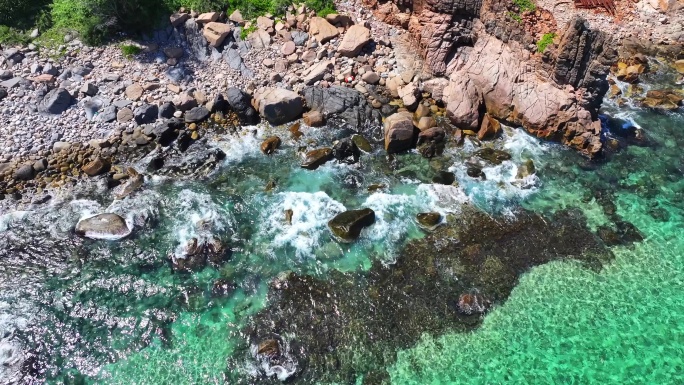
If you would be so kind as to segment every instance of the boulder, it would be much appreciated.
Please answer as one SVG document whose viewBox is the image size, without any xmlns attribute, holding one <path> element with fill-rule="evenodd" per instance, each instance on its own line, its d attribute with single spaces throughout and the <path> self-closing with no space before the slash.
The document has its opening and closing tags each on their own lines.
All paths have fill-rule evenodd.
<svg viewBox="0 0 684 385">
<path fill-rule="evenodd" d="M 501 131 L 501 125 L 499 121 L 493 118 L 489 114 L 485 114 L 479 131 L 478 130 L 477 136 L 479 140 L 494 139 Z"/>
<path fill-rule="evenodd" d="M 245 21 L 241 13 L 237 8 L 236 10 L 232 12 L 229 16 L 229 20 L 241 26 L 245 25 Z"/>
<path fill-rule="evenodd" d="M 358 210 L 351 210 L 340 213 L 328 222 L 328 225 L 333 235 L 338 241 L 346 243 L 351 243 L 359 237 L 363 228 L 371 226 L 375 221 L 375 212 L 371 209 L 365 208 Z"/>
<path fill-rule="evenodd" d="M 433 231 L 441 224 L 442 218 L 441 214 L 436 212 L 429 212 L 427 213 L 420 213 L 416 215 L 416 221 L 421 228 L 428 231 Z"/>
<path fill-rule="evenodd" d="M 170 20 L 171 24 L 174 28 L 180 27 L 180 26 L 184 25 L 187 20 L 190 19 L 190 15 L 186 13 L 175 13 L 170 16 Z"/>
<path fill-rule="evenodd" d="M 14 173 L 13 178 L 16 180 L 21 180 L 25 181 L 33 179 L 35 175 L 35 171 L 32 165 L 31 164 L 27 164 L 18 168 Z"/>
<path fill-rule="evenodd" d="M 523 179 L 528 176 L 532 175 L 536 173 L 536 169 L 534 163 L 531 159 L 529 159 L 519 166 L 516 174 L 516 178 L 519 179 Z"/>
<path fill-rule="evenodd" d="M 287 41 L 282 45 L 281 49 L 281 53 L 286 56 L 295 53 L 296 49 L 296 44 L 292 41 Z"/>
<path fill-rule="evenodd" d="M 217 21 L 219 18 L 219 13 L 217 12 L 206 12 L 208 13 L 203 13 L 199 15 L 196 19 L 196 22 L 201 23 L 208 23 Z"/>
<path fill-rule="evenodd" d="M 323 115 L 323 114 L 318 111 L 309 111 L 303 115 L 303 120 L 306 125 L 312 127 L 319 127 L 324 125 L 325 123 L 325 119 Z"/>
<path fill-rule="evenodd" d="M 333 153 L 333 157 L 340 162 L 345 163 L 352 164 L 357 163 L 360 157 L 361 152 L 354 142 L 350 136 L 349 138 L 345 138 L 338 141 L 334 144 L 332 149 Z"/>
<path fill-rule="evenodd" d="M 304 88 L 303 93 L 307 106 L 313 111 L 318 111 L 327 119 L 348 127 L 358 132 L 364 131 L 366 136 L 375 140 L 380 140 L 382 137 L 382 133 L 378 133 L 373 129 L 380 124 L 382 118 L 379 112 L 371 107 L 364 96 L 356 90 L 350 88 L 338 86 L 326 87 L 312 86 Z M 371 132 L 365 133 L 365 131 L 374 130 Z"/>
<path fill-rule="evenodd" d="M 134 119 L 134 115 L 133 111 L 129 108 L 126 107 L 121 109 L 117 112 L 116 119 L 119 122 L 123 123 L 128 122 Z"/>
<path fill-rule="evenodd" d="M 184 52 L 182 47 L 168 47 L 163 50 L 163 51 L 165 55 L 169 58 L 176 59 L 178 59 L 182 57 Z"/>
<path fill-rule="evenodd" d="M 116 214 L 110 213 L 104 213 L 79 220 L 75 228 L 76 234 L 87 238 L 102 240 L 116 240 L 124 238 L 131 234 L 132 230 L 128 226 L 123 218 Z"/>
<path fill-rule="evenodd" d="M 206 62 L 209 58 L 209 53 L 210 53 L 206 38 L 205 37 L 201 25 L 193 19 L 189 19 L 184 23 L 185 28 L 181 30 L 184 38 L 187 44 L 189 54 L 196 59 L 202 62 Z M 175 79 L 173 80 L 179 83 L 179 80 Z"/>
<path fill-rule="evenodd" d="M 300 167 L 310 170 L 314 170 L 327 162 L 332 159 L 332 148 L 322 148 L 307 152 L 304 160 Z"/>
<path fill-rule="evenodd" d="M 651 90 L 646 93 L 646 96 L 641 103 L 646 107 L 659 110 L 674 110 L 678 109 L 682 102 L 683 98 L 683 95 L 674 90 Z"/>
<path fill-rule="evenodd" d="M 98 156 L 93 160 L 86 164 L 82 167 L 82 171 L 91 177 L 99 175 L 107 171 L 108 167 L 109 166 L 107 162 Z"/>
<path fill-rule="evenodd" d="M 56 114 L 60 114 L 67 110 L 72 102 L 72 96 L 66 89 L 62 88 L 58 88 L 48 92 L 38 104 L 38 111 L 43 113 Z"/>
<path fill-rule="evenodd" d="M 396 153 L 411 149 L 413 147 L 415 135 L 415 130 L 413 122 L 413 115 L 409 112 L 404 111 L 393 114 L 385 119 L 384 126 L 385 150 L 389 153 Z"/>
<path fill-rule="evenodd" d="M 292 40 L 296 46 L 304 46 L 307 41 L 308 41 L 309 37 L 309 35 L 305 32 L 297 30 L 291 32 L 291 36 Z"/>
<path fill-rule="evenodd" d="M 304 84 L 309 86 L 324 78 L 325 74 L 330 72 L 334 67 L 334 63 L 330 60 L 325 60 L 311 66 L 304 70 L 302 76 Z"/>
<path fill-rule="evenodd" d="M 252 47 L 258 49 L 262 49 L 270 46 L 272 40 L 270 35 L 266 31 L 262 30 L 257 30 L 257 31 L 250 33 L 247 38 L 248 41 Z"/>
<path fill-rule="evenodd" d="M 127 98 L 133 101 L 137 101 L 142 97 L 144 90 L 142 86 L 136 83 L 135 84 L 129 85 L 125 90 L 125 94 Z"/>
<path fill-rule="evenodd" d="M 309 23 L 309 32 L 319 43 L 323 44 L 331 40 L 339 35 L 339 32 L 337 28 L 331 24 L 325 19 L 320 17 L 312 17 Z"/>
<path fill-rule="evenodd" d="M 283 124 L 295 120 L 300 117 L 303 109 L 303 102 L 301 97 L 296 93 L 287 89 L 277 88 L 265 88 L 256 93 L 253 102 L 254 108 L 259 111 L 260 115 L 266 119 L 270 123 L 276 125 Z"/>
<path fill-rule="evenodd" d="M 257 27 L 264 30 L 267 30 L 274 27 L 274 20 L 270 18 L 263 16 L 259 16 L 256 21 Z"/>
<path fill-rule="evenodd" d="M 365 152 L 368 153 L 372 152 L 372 148 L 368 140 L 361 135 L 357 134 L 356 134 L 351 137 L 351 139 L 360 150 Z"/>
<path fill-rule="evenodd" d="M 367 71 L 369 72 L 365 72 L 362 76 L 362 80 L 367 83 L 370 84 L 374 85 L 378 83 L 380 81 L 380 77 L 377 73 L 372 71 Z"/>
<path fill-rule="evenodd" d="M 8 93 L 6 89 L 2 88 L 0 88 L 0 101 L 1 101 L 8 96 Z"/>
<path fill-rule="evenodd" d="M 173 117 L 176 110 L 175 105 L 171 102 L 166 102 L 159 107 L 158 116 L 159 119 L 170 119 Z"/>
<path fill-rule="evenodd" d="M 684 59 L 680 59 L 680 60 L 675 61 L 674 66 L 676 70 L 679 74 L 684 74 Z"/>
<path fill-rule="evenodd" d="M 250 102 L 250 96 L 239 89 L 234 87 L 229 87 L 226 93 L 226 99 L 230 106 L 236 113 L 242 125 L 252 125 L 258 123 L 259 119 L 259 116 L 257 112 L 252 106 Z"/>
<path fill-rule="evenodd" d="M 87 83 L 86 83 L 81 87 L 79 91 L 84 94 L 90 96 L 95 96 L 98 92 L 98 87 L 93 84 L 89 82 Z"/>
<path fill-rule="evenodd" d="M 226 37 L 230 35 L 232 29 L 230 25 L 222 23 L 213 22 L 209 22 L 203 29 L 203 35 L 211 47 L 218 47 L 222 44 Z"/>
<path fill-rule="evenodd" d="M 62 141 L 58 141 L 53 144 L 53 145 L 52 149 L 55 154 L 59 153 L 59 152 L 67 150 L 71 147 L 71 143 Z"/>
<path fill-rule="evenodd" d="M 499 165 L 505 161 L 511 159 L 510 153 L 503 151 L 487 147 L 482 149 L 475 152 L 476 156 L 489 162 L 495 165 Z"/>
<path fill-rule="evenodd" d="M 272 136 L 263 141 L 261 145 L 261 149 L 262 153 L 269 155 L 273 153 L 280 147 L 281 143 L 281 139 L 277 136 Z"/>
<path fill-rule="evenodd" d="M 370 40 L 370 30 L 362 25 L 354 25 L 349 28 L 344 37 L 337 50 L 340 55 L 348 57 L 355 57 L 360 53 L 362 49 Z"/>
<path fill-rule="evenodd" d="M 145 124 L 152 123 L 156 121 L 158 117 L 158 107 L 155 105 L 146 104 L 142 104 L 142 105 L 136 108 L 133 113 L 135 121 L 139 125 Z"/>
<path fill-rule="evenodd" d="M 422 132 L 432 128 L 437 124 L 435 119 L 432 117 L 426 116 L 419 119 L 417 124 L 416 125 L 417 128 Z"/>
<path fill-rule="evenodd" d="M 210 114 L 209 110 L 203 106 L 199 106 L 191 109 L 185 113 L 184 118 L 186 123 L 196 123 L 201 122 L 209 118 Z"/>
</svg>

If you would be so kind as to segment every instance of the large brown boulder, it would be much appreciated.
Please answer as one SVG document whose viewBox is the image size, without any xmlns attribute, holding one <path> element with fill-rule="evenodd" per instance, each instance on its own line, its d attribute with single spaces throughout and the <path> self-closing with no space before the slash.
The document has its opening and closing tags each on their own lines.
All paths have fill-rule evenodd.
<svg viewBox="0 0 684 385">
<path fill-rule="evenodd" d="M 300 167 L 310 170 L 314 170 L 329 161 L 333 159 L 333 150 L 330 148 L 322 148 L 307 152 L 304 160 Z"/>
<path fill-rule="evenodd" d="M 203 34 L 206 39 L 212 47 L 217 47 L 221 45 L 225 39 L 231 32 L 231 26 L 227 24 L 215 22 L 212 21 L 206 24 L 203 30 Z"/>
<path fill-rule="evenodd" d="M 415 135 L 415 128 L 413 122 L 413 114 L 409 112 L 405 111 L 396 113 L 386 118 L 384 122 L 384 132 L 385 148 L 388 153 L 395 153 L 411 149 L 413 147 Z"/>
<path fill-rule="evenodd" d="M 277 125 L 293 121 L 301 116 L 303 109 L 303 99 L 296 93 L 287 89 L 277 88 L 266 88 L 258 91 L 255 96 L 252 102 L 254 107 L 269 123 Z"/>
<path fill-rule="evenodd" d="M 309 32 L 318 42 L 322 44 L 327 42 L 338 36 L 339 32 L 337 28 L 331 24 L 325 19 L 320 17 L 312 17 L 309 23 Z"/>
<path fill-rule="evenodd" d="M 346 33 L 337 51 L 340 55 L 348 57 L 354 57 L 358 55 L 362 49 L 370 40 L 371 34 L 369 29 L 361 25 L 352 25 Z"/>
</svg>

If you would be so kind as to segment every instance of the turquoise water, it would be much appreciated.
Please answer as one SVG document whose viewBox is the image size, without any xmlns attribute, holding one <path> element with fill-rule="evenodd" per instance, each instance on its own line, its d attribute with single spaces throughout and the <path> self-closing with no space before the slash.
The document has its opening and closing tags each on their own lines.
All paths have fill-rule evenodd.
<svg viewBox="0 0 684 385">
<path fill-rule="evenodd" d="M 214 383 L 279 383 L 254 377 L 254 364 L 244 353 L 249 350 L 245 327 L 267 307 L 271 282 L 293 272 L 326 280 L 344 271 L 348 277 L 362 277 L 376 262 L 391 266 L 407 243 L 425 236 L 412 219 L 418 212 L 435 211 L 452 218 L 462 216 L 461 204 L 474 205 L 494 218 L 513 218 L 520 207 L 547 215 L 566 209 L 581 212 L 593 232 L 613 226 L 616 219 L 634 224 L 644 241 L 609 247 L 615 258 L 597 270 L 573 261 L 554 262 L 534 268 L 522 276 L 508 299 L 487 312 L 477 330 L 424 336 L 415 346 L 390 347 L 384 363 L 358 362 L 354 365 L 387 372 L 392 384 L 530 383 L 583 384 L 675 384 L 684 382 L 684 319 L 684 260 L 682 156 L 684 118 L 681 113 L 658 114 L 631 107 L 619 110 L 607 104 L 605 113 L 613 117 L 607 126 L 617 133 L 623 119 L 643 128 L 649 140 L 648 146 L 628 145 L 601 163 L 591 163 L 559 145 L 540 142 L 517 129 L 509 129 L 493 145 L 512 154 L 512 161 L 484 167 L 486 181 L 468 178 L 465 163 L 479 147 L 468 140 L 463 148 L 450 147 L 444 156 L 428 162 L 415 153 L 388 158 L 379 146 L 356 165 L 329 163 L 315 171 L 299 169 L 300 147 L 317 148 L 342 135 L 333 128 L 301 128 L 305 135 L 299 142 L 289 138 L 287 128 L 247 127 L 237 134 L 212 138 L 228 155 L 219 171 L 199 182 L 149 177 L 142 192 L 116 203 L 104 186 L 96 182 L 82 185 L 75 192 L 55 197 L 48 207 L 33 211 L 4 213 L 0 218 L 0 357 L 7 363 L 0 370 L 0 382 L 19 383 L 203 384 Z M 177 273 L 171 268 L 168 257 L 189 239 L 203 234 L 198 222 L 210 223 L 211 232 L 232 250 L 227 262 L 191 273 Z M 80 217 L 104 211 L 116 212 L 136 227 L 132 238 L 116 242 L 81 240 L 71 230 Z M 339 211 L 363 207 L 375 209 L 377 220 L 353 245 L 334 242 L 325 223 Z M 259 152 L 260 140 L 274 133 L 285 139 L 283 148 L 268 158 Z M 454 172 L 458 186 L 441 186 L 430 181 L 440 171 Z M 517 167 L 530 158 L 534 161 L 538 174 L 518 180 Z M 357 383 L 373 383 L 365 373 L 358 372 Z M 285 223 L 286 209 L 293 210 L 292 224 Z M 386 187 L 370 192 L 367 188 L 378 183 Z M 365 355 L 361 352 L 349 360 L 363 361 Z"/>
</svg>

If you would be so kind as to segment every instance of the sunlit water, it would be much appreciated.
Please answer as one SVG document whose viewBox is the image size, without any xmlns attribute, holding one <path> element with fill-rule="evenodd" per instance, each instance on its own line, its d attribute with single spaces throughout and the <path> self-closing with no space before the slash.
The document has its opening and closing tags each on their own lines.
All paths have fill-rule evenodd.
<svg viewBox="0 0 684 385">
<path fill-rule="evenodd" d="M 511 216 L 519 205 L 545 214 L 569 207 L 583 211 L 592 230 L 609 222 L 594 196 L 596 190 L 610 191 L 619 216 L 638 227 L 646 240 L 632 246 L 611 248 L 617 258 L 598 272 L 567 261 L 537 267 L 523 277 L 509 299 L 489 313 L 480 329 L 470 334 L 426 335 L 416 347 L 399 353 L 397 363 L 388 369 L 393 384 L 501 383 L 680 383 L 683 375 L 684 255 L 681 150 L 684 138 L 678 130 L 684 127 L 682 114 L 656 114 L 632 108 L 621 113 L 648 132 L 650 147 L 629 146 L 604 164 L 591 165 L 571 151 L 554 144 L 544 143 L 511 128 L 494 145 L 511 153 L 513 160 L 485 168 L 486 182 L 468 177 L 464 163 L 479 148 L 470 141 L 429 162 L 413 152 L 389 160 L 378 145 L 355 166 L 331 162 L 314 171 L 301 169 L 299 147 L 330 145 L 336 128 L 304 128 L 301 141 L 290 140 L 287 128 L 247 127 L 237 134 L 211 138 L 228 154 L 222 167 L 206 180 L 189 181 L 147 177 L 143 190 L 119 202 L 99 183 L 83 184 L 78 190 L 57 196 L 45 207 L 0 215 L 0 382 L 176 384 L 224 383 L 227 378 L 251 376 L 249 369 L 227 376 L 227 361 L 246 340 L 241 333 L 249 317 L 265 307 L 269 281 L 287 270 L 324 277 L 332 270 L 366 271 L 375 260 L 391 264 L 406 242 L 424 235 L 413 219 L 417 213 L 429 211 L 458 215 L 461 202 L 470 202 L 493 215 Z M 168 256 L 200 233 L 198 222 L 205 222 L 232 250 L 230 261 L 219 267 L 208 267 L 192 274 L 173 272 Z M 101 212 L 119 213 L 135 231 L 122 242 L 81 240 L 72 233 L 78 219 Z M 327 221 L 344 210 L 368 207 L 376 212 L 377 220 L 354 244 L 338 244 L 329 233 Z M 285 139 L 282 149 L 267 157 L 259 151 L 260 141 L 275 133 Z M 438 170 L 456 174 L 458 188 L 430 183 Z M 531 158 L 539 172 L 522 180 L 516 178 L 518 166 Z M 215 286 L 230 285 L 228 293 L 216 294 Z M 385 187 L 369 193 L 367 187 L 382 183 Z M 293 212 L 291 225 L 284 220 L 287 209 Z"/>
</svg>

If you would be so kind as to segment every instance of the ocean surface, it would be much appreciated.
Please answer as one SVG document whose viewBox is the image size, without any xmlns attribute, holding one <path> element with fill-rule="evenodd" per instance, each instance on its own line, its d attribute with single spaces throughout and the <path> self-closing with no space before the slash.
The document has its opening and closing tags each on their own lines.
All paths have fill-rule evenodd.
<svg viewBox="0 0 684 385">
<path fill-rule="evenodd" d="M 302 128 L 302 140 L 291 139 L 287 127 L 244 127 L 237 133 L 210 138 L 228 154 L 221 168 L 205 180 L 183 181 L 158 177 L 147 178 L 143 190 L 117 202 L 103 184 L 91 181 L 54 197 L 46 206 L 0 214 L 0 383 L 105 384 L 177 384 L 278 383 L 276 376 L 266 379 L 258 365 L 245 356 L 249 343 L 244 330 L 254 316 L 268 307 L 269 284 L 290 271 L 324 280 L 338 272 L 363 275 L 378 261 L 390 269 L 405 246 L 426 236 L 413 219 L 418 212 L 438 211 L 448 220 L 461 215 L 463 204 L 472 205 L 494 218 L 511 219 L 522 209 L 548 216 L 564 210 L 580 213 L 593 233 L 615 227 L 615 217 L 634 226 L 643 240 L 607 246 L 614 257 L 595 269 L 569 259 L 536 266 L 520 277 L 510 296 L 482 315 L 481 326 L 466 332 L 455 330 L 435 335 L 426 332 L 414 346 L 397 346 L 379 368 L 393 384 L 684 384 L 684 205 L 682 201 L 684 164 L 684 112 L 657 113 L 631 105 L 620 108 L 606 101 L 602 116 L 607 136 L 622 137 L 635 127 L 643 131 L 647 140 L 626 145 L 600 162 L 590 162 L 565 147 L 535 139 L 518 128 L 509 128 L 491 145 L 512 154 L 511 160 L 483 168 L 487 180 L 469 178 L 464 161 L 480 148 L 468 139 L 462 147 L 448 146 L 444 156 L 428 161 L 415 152 L 389 158 L 378 145 L 355 166 L 330 162 L 314 171 L 300 169 L 299 146 L 320 147 L 345 134 L 334 127 Z M 228 262 L 192 273 L 174 272 L 168 257 L 204 231 L 204 224 L 232 250 Z M 101 212 L 117 212 L 134 228 L 134 235 L 121 241 L 94 241 L 75 237 L 72 229 L 79 219 Z M 364 207 L 374 209 L 377 219 L 354 244 L 340 244 L 332 238 L 326 222 L 341 211 Z M 269 157 L 259 152 L 260 141 L 274 133 L 285 139 L 281 149 Z M 438 185 L 431 181 L 441 171 L 454 172 L 457 186 Z M 527 160 L 533 160 L 537 174 L 520 179 L 517 170 Z M 653 87 L 673 80 L 666 74 L 648 78 Z M 359 384 L 374 384 L 361 371 L 354 381 Z M 291 224 L 284 220 L 287 209 L 292 210 Z"/>
</svg>

